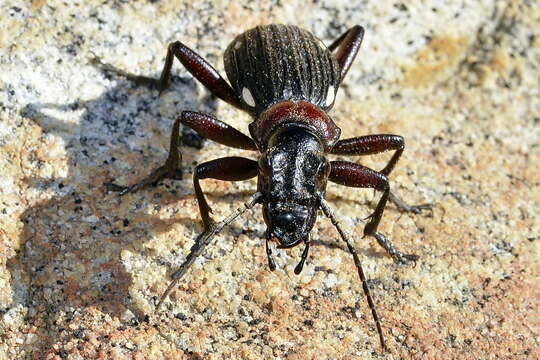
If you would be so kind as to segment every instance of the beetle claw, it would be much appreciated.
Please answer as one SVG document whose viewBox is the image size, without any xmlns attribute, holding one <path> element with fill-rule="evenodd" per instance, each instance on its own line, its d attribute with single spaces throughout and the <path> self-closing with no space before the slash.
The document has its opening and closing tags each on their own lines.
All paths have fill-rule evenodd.
<svg viewBox="0 0 540 360">
<path fill-rule="evenodd" d="M 394 262 L 401 264 L 409 264 L 407 263 L 412 262 L 414 263 L 414 267 L 416 267 L 416 263 L 419 258 L 419 256 L 415 254 L 406 254 L 399 252 L 401 253 L 398 253 L 393 256 Z"/>
</svg>

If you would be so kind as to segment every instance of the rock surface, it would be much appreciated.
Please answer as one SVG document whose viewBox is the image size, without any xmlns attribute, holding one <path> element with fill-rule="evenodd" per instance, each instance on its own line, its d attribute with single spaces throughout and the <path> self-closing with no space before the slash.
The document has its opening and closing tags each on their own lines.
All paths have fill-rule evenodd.
<svg viewBox="0 0 540 360">
<path fill-rule="evenodd" d="M 9 0 L 1 2 L 0 77 L 0 359 L 540 359 L 540 170 L 540 5 L 534 1 L 321 1 L 308 4 L 302 1 L 110 1 L 58 2 Z M 320 217 L 312 234 L 315 242 L 302 275 L 293 275 L 302 248 L 276 252 L 277 271 L 268 271 L 262 237 L 265 227 L 258 207 L 222 233 L 194 265 L 158 314 L 153 312 L 157 300 L 168 284 L 170 272 L 182 263 L 201 228 L 189 173 L 196 163 L 223 156 L 255 156 L 206 141 L 202 149 L 183 147 L 186 177 L 121 197 L 106 191 L 103 183 L 112 179 L 121 184 L 136 182 L 165 160 L 173 120 L 183 108 L 207 112 L 246 132 L 250 118 L 211 96 L 175 61 L 173 88 L 159 98 L 157 91 L 138 86 L 92 63 L 94 55 L 120 69 L 139 75 L 159 77 L 168 43 L 177 39 L 187 43 L 223 72 L 222 53 L 230 41 L 243 30 L 266 23 L 292 23 L 310 30 L 328 44 L 355 23 L 367 28 L 362 48 L 339 92 L 331 115 L 342 128 L 343 138 L 374 133 L 395 133 L 405 136 L 407 149 L 391 177 L 392 186 L 407 202 L 435 203 L 434 211 L 421 214 L 401 213 L 389 204 L 380 227 L 400 249 L 421 256 L 416 266 L 394 264 L 372 238 L 361 239 L 365 219 L 375 202 L 372 192 L 329 184 L 327 198 L 353 234 L 391 352 L 381 355 L 377 335 L 351 258 L 329 221 Z M 207 180 L 202 183 L 217 220 L 226 216 L 256 189 L 255 181 L 234 183 Z M 389 154 L 353 160 L 380 170 Z"/>
</svg>

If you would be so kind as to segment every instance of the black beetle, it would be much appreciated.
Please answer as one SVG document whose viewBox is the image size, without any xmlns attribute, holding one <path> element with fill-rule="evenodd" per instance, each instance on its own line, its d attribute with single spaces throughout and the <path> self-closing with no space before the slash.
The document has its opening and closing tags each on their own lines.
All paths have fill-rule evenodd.
<svg viewBox="0 0 540 360">
<path fill-rule="evenodd" d="M 139 183 L 126 187 L 108 183 L 110 188 L 124 194 L 166 178 L 178 179 L 182 177 L 179 127 L 180 123 L 193 129 L 202 136 L 227 146 L 260 152 L 258 161 L 237 157 L 226 157 L 199 164 L 194 171 L 194 188 L 205 230 L 197 239 L 184 263 L 172 276 L 173 280 L 159 301 L 159 306 L 204 248 L 219 231 L 247 209 L 261 202 L 266 225 L 266 249 L 270 270 L 276 269 L 268 241 L 275 239 L 279 244 L 278 248 L 290 248 L 302 243 L 305 247 L 294 273 L 300 273 L 308 255 L 311 231 L 319 209 L 332 221 L 353 256 L 377 329 L 382 347 L 386 347 L 381 327 L 357 253 L 324 198 L 327 181 L 351 187 L 372 188 L 383 193 L 364 230 L 364 236 L 373 236 L 395 261 L 417 260 L 418 256 L 399 252 L 377 228 L 388 199 L 394 200 L 400 210 L 417 212 L 431 205 L 408 206 L 390 192 L 388 177 L 404 150 L 404 141 L 401 136 L 385 134 L 364 136 L 339 140 L 341 130 L 326 113 L 333 107 L 336 93 L 358 52 L 364 33 L 362 26 L 351 27 L 328 47 L 309 32 L 295 26 L 274 24 L 256 27 L 237 36 L 228 47 L 224 55 L 225 69 L 231 85 L 227 83 L 211 65 L 191 49 L 177 41 L 169 45 L 165 63 L 159 83 L 160 93 L 167 88 L 174 56 L 178 59 L 212 94 L 252 116 L 254 121 L 249 125 L 250 137 L 211 116 L 196 112 L 184 111 L 174 124 L 171 138 L 169 156 L 164 164 Z M 258 191 L 244 205 L 220 223 L 214 223 L 209 216 L 211 210 L 200 187 L 199 180 L 209 178 L 230 181 L 246 180 L 258 176 Z M 367 155 L 395 150 L 387 165 L 380 172 L 355 163 L 342 161 L 328 161 L 325 155 Z"/>
</svg>

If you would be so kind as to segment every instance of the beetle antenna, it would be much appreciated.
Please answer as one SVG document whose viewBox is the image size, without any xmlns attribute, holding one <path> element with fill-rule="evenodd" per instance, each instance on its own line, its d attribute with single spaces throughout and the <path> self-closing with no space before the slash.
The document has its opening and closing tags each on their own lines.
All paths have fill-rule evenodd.
<svg viewBox="0 0 540 360">
<path fill-rule="evenodd" d="M 366 297 L 379 335 L 381 346 L 384 352 L 385 351 L 389 350 L 387 349 L 382 330 L 376 308 L 370 293 L 365 275 L 363 269 L 356 251 L 352 245 L 350 240 L 350 236 L 345 232 L 330 206 L 321 195 L 319 199 L 321 208 L 326 216 L 330 219 L 332 223 L 336 228 L 343 240 L 347 245 L 349 251 L 352 255 L 362 283 L 363 290 Z"/>
<path fill-rule="evenodd" d="M 243 206 L 238 208 L 227 217 L 199 235 L 196 240 L 183 264 L 171 275 L 171 282 L 160 298 L 155 310 L 156 312 L 160 307 L 161 305 L 180 280 L 204 249 L 223 228 L 231 223 L 239 216 L 249 209 L 251 209 L 262 198 L 262 193 L 258 192 L 250 196 L 249 200 L 244 203 Z"/>
</svg>

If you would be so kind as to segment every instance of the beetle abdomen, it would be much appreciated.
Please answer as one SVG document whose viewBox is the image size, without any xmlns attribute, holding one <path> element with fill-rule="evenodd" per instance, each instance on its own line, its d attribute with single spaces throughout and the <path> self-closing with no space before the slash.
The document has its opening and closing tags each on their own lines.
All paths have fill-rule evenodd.
<svg viewBox="0 0 540 360">
<path fill-rule="evenodd" d="M 235 91 L 239 94 L 247 108 L 253 112 L 258 113 L 274 103 L 283 100 L 304 100 L 326 109 L 331 107 L 340 78 L 338 64 L 330 52 L 321 41 L 308 32 L 295 26 L 285 25 L 267 25 L 253 28 L 236 37 L 226 50 L 224 58 L 226 73 Z"/>
</svg>

